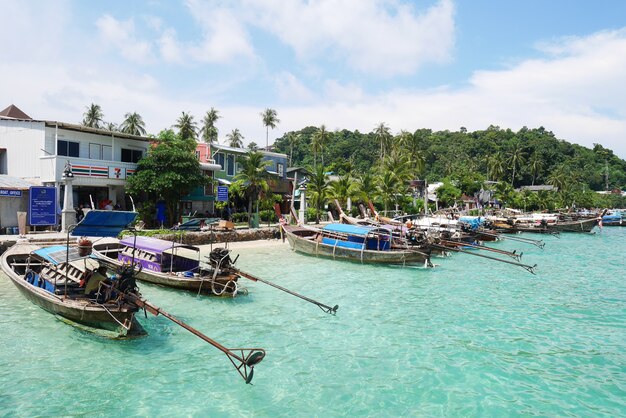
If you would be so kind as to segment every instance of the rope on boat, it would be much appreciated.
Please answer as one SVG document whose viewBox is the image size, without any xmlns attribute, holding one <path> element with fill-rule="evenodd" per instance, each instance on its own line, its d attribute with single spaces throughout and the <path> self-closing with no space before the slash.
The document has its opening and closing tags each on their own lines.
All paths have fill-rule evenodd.
<svg viewBox="0 0 626 418">
<path fill-rule="evenodd" d="M 115 321 L 127 331 L 129 331 L 131 327 L 132 326 L 126 326 L 126 325 L 121 323 L 109 310 L 105 305 L 101 304 L 96 302 L 96 304 L 102 307 Z"/>
</svg>

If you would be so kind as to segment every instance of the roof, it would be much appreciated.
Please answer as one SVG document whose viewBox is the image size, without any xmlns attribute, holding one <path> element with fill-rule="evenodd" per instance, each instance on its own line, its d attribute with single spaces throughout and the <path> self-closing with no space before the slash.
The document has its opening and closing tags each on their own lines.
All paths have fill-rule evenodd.
<svg viewBox="0 0 626 418">
<path fill-rule="evenodd" d="M 72 236 L 108 237 L 115 237 L 120 234 L 122 230 L 127 229 L 129 225 L 135 220 L 138 214 L 137 212 L 125 211 L 90 210 L 71 232 Z"/>
<path fill-rule="evenodd" d="M 529 185 L 527 186 L 521 186 L 519 190 L 540 191 L 558 191 L 558 188 L 552 185 Z"/>
<path fill-rule="evenodd" d="M 225 145 L 223 145 L 216 143 L 212 143 L 211 148 L 215 150 L 219 150 L 228 151 L 240 154 L 246 154 L 251 150 L 244 148 L 236 148 Z M 257 152 L 259 152 L 265 156 L 274 156 L 287 158 L 286 154 L 279 153 L 267 151 L 262 149 L 258 149 Z"/>
<path fill-rule="evenodd" d="M 23 179 L 9 176 L 7 175 L 0 175 L 0 188 L 9 189 L 23 190 L 27 190 L 31 187 L 35 185 L 35 184 L 29 182 Z"/>
<path fill-rule="evenodd" d="M 197 247 L 190 246 L 156 238 L 141 236 L 133 237 L 127 237 L 121 240 L 120 243 L 129 247 L 133 247 L 155 253 L 162 253 L 167 250 L 171 250 L 173 248 L 183 248 L 192 249 L 196 251 L 199 251 Z"/>
<path fill-rule="evenodd" d="M 332 223 L 327 225 L 322 228 L 326 231 L 344 233 L 346 234 L 363 236 L 368 235 L 374 228 L 370 227 L 347 224 Z"/>
<path fill-rule="evenodd" d="M 8 118 L 29 120 L 33 119 L 25 113 L 15 105 L 11 104 L 11 105 L 4 109 L 5 110 L 0 111 L 0 116 Z"/>
</svg>

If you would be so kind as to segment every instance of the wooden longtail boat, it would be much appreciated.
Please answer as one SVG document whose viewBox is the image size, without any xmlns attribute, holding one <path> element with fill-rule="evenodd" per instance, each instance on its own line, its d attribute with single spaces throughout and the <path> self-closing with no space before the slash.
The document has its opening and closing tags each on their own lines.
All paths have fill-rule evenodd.
<svg viewBox="0 0 626 418">
<path fill-rule="evenodd" d="M 128 336 L 142 334 L 143 330 L 133 315 L 139 310 L 136 305 L 119 299 L 117 292 L 109 292 L 99 286 L 100 282 L 109 283 L 116 280 L 105 275 L 98 262 L 84 253 L 77 247 L 70 247 L 68 234 L 68 245 L 60 245 L 45 247 L 30 244 L 26 240 L 20 241 L 5 252 L 0 259 L 0 266 L 20 292 L 29 300 L 47 311 L 73 322 L 91 328 L 110 331 L 116 336 Z M 100 217 L 99 221 L 105 229 L 121 223 L 124 227 L 134 220 L 136 212 L 106 211 L 114 216 Z M 97 291 L 86 293 L 90 286 L 84 282 L 90 283 L 94 279 Z M 122 290 L 139 295 L 137 290 L 132 286 Z M 90 219 L 98 215 L 96 210 Z"/>
<path fill-rule="evenodd" d="M 131 263 L 136 263 L 139 268 L 136 274 L 138 280 L 168 287 L 221 296 L 236 296 L 240 290 L 238 286 L 238 275 L 225 271 L 202 267 L 200 263 L 200 250 L 194 246 L 175 243 L 168 241 L 150 237 L 136 236 L 138 237 L 127 237 L 121 240 L 113 239 L 98 241 L 93 244 L 94 255 L 107 264 L 117 267 Z"/>
<path fill-rule="evenodd" d="M 330 224 L 322 228 L 302 227 L 287 225 L 281 225 L 292 250 L 305 254 L 364 263 L 385 264 L 423 264 L 427 266 L 431 266 L 429 253 L 408 247 L 396 249 L 392 242 L 392 235 L 390 231 L 384 228 L 369 227 L 344 224 Z"/>
<path fill-rule="evenodd" d="M 553 224 L 548 224 L 546 228 L 550 231 L 567 232 L 581 232 L 588 233 L 592 231 L 595 226 L 599 224 L 599 219 L 595 217 L 589 218 L 576 220 L 566 221 L 558 221 Z"/>
</svg>

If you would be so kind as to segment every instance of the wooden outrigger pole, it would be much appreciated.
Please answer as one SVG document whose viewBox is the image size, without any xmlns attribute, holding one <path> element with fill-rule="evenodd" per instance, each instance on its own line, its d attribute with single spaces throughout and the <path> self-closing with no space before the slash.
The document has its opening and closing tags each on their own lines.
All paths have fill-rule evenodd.
<svg viewBox="0 0 626 418">
<path fill-rule="evenodd" d="M 324 312 L 330 314 L 335 314 L 338 308 L 338 305 L 331 307 L 307 297 L 299 294 L 274 283 L 268 281 L 257 277 L 249 273 L 247 273 L 235 268 L 231 268 L 230 271 L 240 276 L 256 282 L 261 282 L 290 294 L 297 297 L 316 305 Z"/>
<path fill-rule="evenodd" d="M 128 301 L 156 316 L 160 314 L 175 323 L 202 339 L 227 355 L 228 358 L 247 384 L 250 383 L 253 377 L 254 366 L 262 361 L 266 354 L 264 349 L 258 348 L 243 348 L 229 349 L 187 324 L 160 308 L 140 297 L 131 293 L 126 292 L 121 295 Z"/>
<path fill-rule="evenodd" d="M 535 274 L 534 269 L 537 265 L 532 266 L 524 264 L 517 262 L 506 260 L 495 257 L 477 253 L 457 248 L 445 247 L 447 246 L 436 244 L 431 244 L 432 247 L 437 248 L 443 250 L 449 250 L 455 252 L 459 252 L 468 254 L 501 262 L 518 266 L 523 268 L 532 274 Z"/>
<path fill-rule="evenodd" d="M 517 261 L 521 261 L 523 253 L 519 253 L 519 254 L 514 251 L 512 252 L 504 250 L 493 248 L 487 246 L 471 243 L 461 241 L 451 240 L 443 240 L 439 241 L 446 246 L 452 246 L 456 248 L 464 246 L 474 248 L 479 250 L 483 250 L 493 252 L 500 254 L 509 256 Z"/>
<path fill-rule="evenodd" d="M 335 314 L 338 308 L 338 305 L 331 307 L 322 303 L 297 293 L 286 288 L 243 271 L 235 267 L 234 265 L 238 258 L 238 256 L 232 261 L 229 254 L 229 250 L 220 248 L 216 248 L 207 258 L 214 269 L 232 273 L 255 282 L 261 282 L 311 303 L 317 306 L 326 313 L 331 314 Z"/>
</svg>

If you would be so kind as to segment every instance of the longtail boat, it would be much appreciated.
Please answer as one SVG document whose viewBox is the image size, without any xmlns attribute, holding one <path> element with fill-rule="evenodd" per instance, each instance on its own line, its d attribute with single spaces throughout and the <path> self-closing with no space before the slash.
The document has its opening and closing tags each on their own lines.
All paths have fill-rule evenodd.
<svg viewBox="0 0 626 418">
<path fill-rule="evenodd" d="M 235 297 L 239 291 L 238 275 L 219 269 L 205 268 L 200 261 L 200 252 L 197 246 L 187 245 L 150 237 L 136 236 L 130 236 L 120 240 L 114 239 L 96 241 L 93 245 L 94 255 L 107 264 L 117 267 L 133 262 L 139 267 L 136 276 L 138 280 L 168 287 L 221 296 Z"/>
<path fill-rule="evenodd" d="M 136 267 L 135 260 L 121 266 L 115 275 L 109 276 L 102 268 L 101 261 L 91 255 L 93 244 L 87 237 L 115 237 L 132 223 L 137 216 L 137 212 L 91 210 L 80 223 L 69 228 L 66 246 L 39 247 L 24 241 L 19 242 L 4 253 L 0 259 L 0 265 L 9 278 L 24 296 L 38 306 L 71 322 L 91 328 L 117 332 L 116 336 L 127 336 L 145 333 L 135 318 L 135 313 L 141 309 L 154 315 L 160 315 L 182 327 L 224 353 L 246 383 L 250 383 L 253 377 L 254 367 L 265 358 L 265 350 L 258 348 L 228 348 L 143 298 L 135 283 Z M 69 234 L 82 237 L 76 246 L 70 247 Z M 89 283 L 97 279 L 97 291 L 89 292 Z"/>
<path fill-rule="evenodd" d="M 431 266 L 429 253 L 410 247 L 405 244 L 399 246 L 395 244 L 391 231 L 384 228 L 343 224 L 328 224 L 322 228 L 282 225 L 284 233 L 292 249 L 297 252 L 310 255 L 364 263 L 385 264 L 423 264 L 427 266 Z"/>
<path fill-rule="evenodd" d="M 114 336 L 129 336 L 143 333 L 143 330 L 134 317 L 139 308 L 134 304 L 118 300 L 117 292 L 106 292 L 98 288 L 96 293 L 88 292 L 88 285 L 84 285 L 86 280 L 104 282 L 112 280 L 102 273 L 101 265 L 80 248 L 61 245 L 43 247 L 32 244 L 25 240 L 20 240 L 3 254 L 0 261 L 2 269 L 17 288 L 27 299 L 45 310 L 75 323 L 92 328 L 113 332 Z M 135 212 L 107 211 L 104 216 L 100 216 L 98 221 L 102 226 L 101 232 L 106 233 L 110 229 L 120 225 L 124 228 L 137 217 Z M 133 288 L 129 288 L 124 291 L 139 293 Z M 97 210 L 89 218 L 98 217 Z"/>
</svg>

